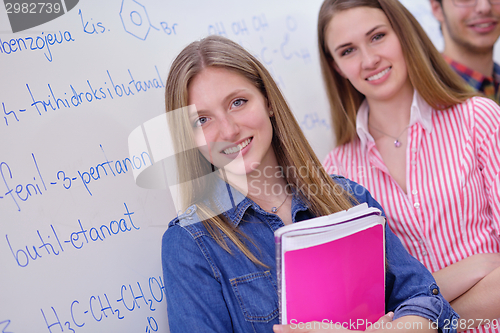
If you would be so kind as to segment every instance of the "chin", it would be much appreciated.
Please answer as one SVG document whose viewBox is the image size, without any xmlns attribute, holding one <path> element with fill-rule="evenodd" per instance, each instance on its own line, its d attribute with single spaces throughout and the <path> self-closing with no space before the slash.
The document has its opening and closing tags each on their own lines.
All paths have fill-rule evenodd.
<svg viewBox="0 0 500 333">
<path fill-rule="evenodd" d="M 245 176 L 254 171 L 254 168 L 252 168 L 246 165 L 243 164 L 245 163 L 241 163 L 235 162 L 237 163 L 230 163 L 222 167 L 226 173 L 228 173 L 232 174 L 236 176 Z"/>
</svg>

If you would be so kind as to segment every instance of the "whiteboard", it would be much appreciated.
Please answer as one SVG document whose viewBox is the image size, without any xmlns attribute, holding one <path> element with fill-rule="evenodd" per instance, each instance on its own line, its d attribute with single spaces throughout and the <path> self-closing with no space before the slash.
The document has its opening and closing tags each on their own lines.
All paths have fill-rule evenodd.
<svg viewBox="0 0 500 333">
<path fill-rule="evenodd" d="M 176 213 L 168 190 L 142 189 L 135 184 L 132 171 L 144 162 L 144 156 L 129 156 L 127 136 L 137 127 L 164 112 L 164 84 L 172 59 L 189 43 L 209 34 L 222 34 L 243 45 L 264 62 L 279 84 L 303 128 L 320 155 L 324 155 L 332 148 L 332 139 L 316 49 L 315 22 L 321 1 L 284 0 L 276 1 L 261 0 L 247 1 L 222 0 L 206 1 L 124 0 L 81 0 L 76 7 L 56 19 L 25 31 L 11 33 L 4 6 L 0 11 L 0 109 L 0 229 L 0 332 L 168 332 L 166 306 L 160 256 L 161 236 Z"/>
<path fill-rule="evenodd" d="M 135 185 L 132 171 L 146 162 L 143 155 L 128 156 L 127 138 L 134 129 L 164 112 L 164 81 L 173 58 L 190 42 L 210 34 L 221 34 L 234 40 L 248 49 L 267 66 L 283 92 L 304 132 L 321 160 L 333 146 L 333 142 L 326 98 L 321 78 L 316 43 L 316 19 L 321 0 L 224 0 L 202 1 L 132 0 L 82 0 L 69 12 L 45 24 L 17 33 L 11 33 L 5 8 L 0 6 L 0 143 L 0 332 L 168 332 L 165 297 L 160 255 L 161 237 L 170 221 L 176 214 L 169 191 L 144 189 Z M 406 0 L 405 4 L 436 31 L 438 24 L 429 18 L 428 0 Z"/>
</svg>

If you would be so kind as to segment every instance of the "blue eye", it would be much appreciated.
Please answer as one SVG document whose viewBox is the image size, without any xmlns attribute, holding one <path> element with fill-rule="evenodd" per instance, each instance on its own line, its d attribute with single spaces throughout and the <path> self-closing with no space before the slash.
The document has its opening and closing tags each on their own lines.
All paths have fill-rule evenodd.
<svg viewBox="0 0 500 333">
<path fill-rule="evenodd" d="M 232 102 L 232 106 L 234 107 L 238 107 L 241 106 L 247 102 L 247 100 L 245 99 L 239 98 L 241 99 L 237 99 Z"/>
<path fill-rule="evenodd" d="M 193 126 L 194 127 L 199 127 L 206 123 L 208 121 L 208 117 L 200 117 L 194 121 Z"/>
<path fill-rule="evenodd" d="M 348 48 L 346 49 L 341 52 L 341 56 L 344 56 L 350 54 L 352 51 L 353 53 L 353 48 Z"/>
<path fill-rule="evenodd" d="M 372 38 L 373 41 L 376 41 L 382 39 L 385 35 L 385 33 L 377 33 L 379 34 L 375 34 Z"/>
</svg>

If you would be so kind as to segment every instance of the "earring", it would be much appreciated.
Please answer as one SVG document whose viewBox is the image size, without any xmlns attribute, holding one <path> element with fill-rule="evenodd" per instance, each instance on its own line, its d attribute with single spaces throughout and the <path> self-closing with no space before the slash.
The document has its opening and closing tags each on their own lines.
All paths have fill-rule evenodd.
<svg viewBox="0 0 500 333">
<path fill-rule="evenodd" d="M 274 115 L 274 111 L 272 110 L 270 110 L 269 113 L 270 116 L 273 116 Z"/>
</svg>

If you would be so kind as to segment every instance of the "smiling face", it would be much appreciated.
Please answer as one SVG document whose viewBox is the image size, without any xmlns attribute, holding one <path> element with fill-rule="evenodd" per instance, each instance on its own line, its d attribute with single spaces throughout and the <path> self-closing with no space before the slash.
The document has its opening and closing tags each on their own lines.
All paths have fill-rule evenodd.
<svg viewBox="0 0 500 333">
<path fill-rule="evenodd" d="M 194 104 L 197 111 L 189 113 L 189 120 L 192 125 L 195 141 L 201 153 L 206 159 L 219 168 L 225 167 L 226 171 L 239 175 L 245 175 L 251 173 L 268 165 L 277 166 L 277 161 L 271 144 L 273 133 L 267 102 L 261 92 L 245 77 L 227 69 L 212 67 L 207 67 L 195 76 L 188 88 L 189 104 Z M 234 163 L 236 159 L 241 161 L 240 156 L 243 163 Z"/>
<path fill-rule="evenodd" d="M 455 6 L 452 0 L 442 0 L 442 4 L 434 0 L 431 3 L 433 14 L 440 23 L 445 41 L 445 47 L 451 47 L 470 52 L 491 52 L 495 43 L 500 35 L 500 4 L 491 5 L 489 0 L 478 0 L 476 6 L 468 7 L 463 7 Z"/>
<path fill-rule="evenodd" d="M 339 73 L 351 82 L 354 87 L 367 98 L 368 102 L 372 100 L 388 100 L 398 95 L 404 89 L 413 89 L 409 80 L 406 64 L 399 40 L 385 14 L 381 9 L 367 7 L 357 7 L 339 12 L 332 17 L 326 29 L 326 44 L 334 61 L 334 66 Z"/>
</svg>

